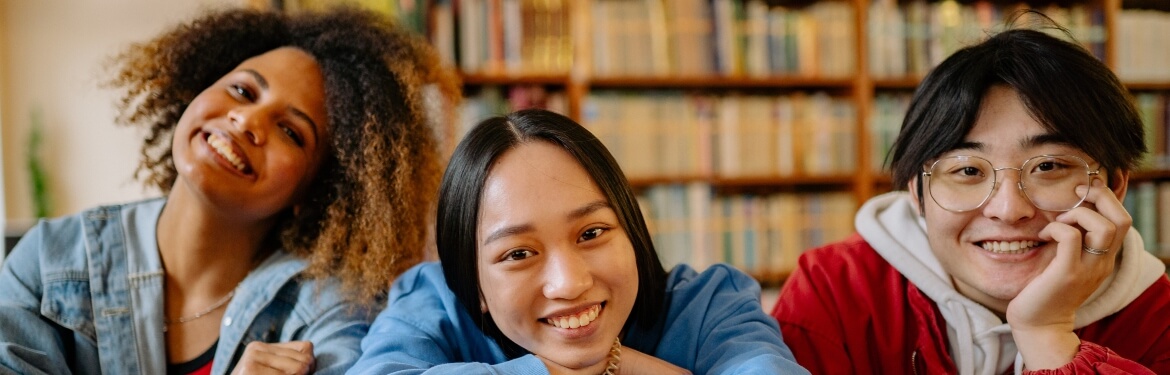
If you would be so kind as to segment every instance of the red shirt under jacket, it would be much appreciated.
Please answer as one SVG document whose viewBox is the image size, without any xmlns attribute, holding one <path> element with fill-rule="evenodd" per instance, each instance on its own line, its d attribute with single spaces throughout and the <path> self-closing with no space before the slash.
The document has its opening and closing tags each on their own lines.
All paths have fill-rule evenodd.
<svg viewBox="0 0 1170 375">
<path fill-rule="evenodd" d="M 958 372 L 947 348 L 946 325 L 936 304 L 896 270 L 858 235 L 854 234 L 845 240 L 805 252 L 800 258 L 798 266 L 783 287 L 772 314 L 779 322 L 784 340 L 791 348 L 798 362 L 815 374 L 952 374 Z M 1073 362 L 1059 369 L 1031 372 L 1035 374 L 1170 374 L 1170 280 L 1163 276 L 1121 311 L 1075 331 L 1083 342 Z"/>
</svg>

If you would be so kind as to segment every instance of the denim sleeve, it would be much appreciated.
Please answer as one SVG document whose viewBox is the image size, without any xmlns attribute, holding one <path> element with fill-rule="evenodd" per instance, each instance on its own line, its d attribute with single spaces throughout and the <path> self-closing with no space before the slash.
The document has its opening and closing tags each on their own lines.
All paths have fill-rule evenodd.
<svg viewBox="0 0 1170 375">
<path fill-rule="evenodd" d="M 757 282 L 748 275 L 725 266 L 715 266 L 704 273 L 705 278 L 694 281 L 706 281 L 704 289 L 711 291 L 699 334 L 700 338 L 695 373 L 716 374 L 808 374 L 807 370 L 797 364 L 791 351 L 783 341 L 776 320 L 764 312 L 759 301 L 760 290 Z M 726 273 L 725 277 L 718 277 L 717 273 Z"/>
<path fill-rule="evenodd" d="M 492 375 L 496 374 L 545 375 L 549 372 L 541 360 L 532 355 L 507 360 L 494 342 L 480 331 L 461 309 L 446 285 L 439 267 L 436 263 L 425 263 L 406 272 L 395 281 L 387 306 L 377 317 L 362 343 L 362 356 L 348 374 L 423 374 Z"/>
<path fill-rule="evenodd" d="M 39 260 L 40 252 L 43 247 L 43 224 L 39 224 L 27 233 L 4 261 L 0 274 L 0 374 L 10 373 L 29 374 L 49 373 L 53 374 L 70 373 L 64 353 L 62 337 L 58 333 L 61 328 L 45 319 L 40 313 L 40 306 L 43 286 Z"/>
<path fill-rule="evenodd" d="M 354 364 L 361 354 L 361 339 L 366 336 L 369 326 L 369 321 L 365 311 L 343 303 L 337 303 L 307 325 L 302 337 L 297 340 L 309 340 L 313 345 L 315 368 L 314 373 L 323 375 L 342 374 Z"/>
</svg>

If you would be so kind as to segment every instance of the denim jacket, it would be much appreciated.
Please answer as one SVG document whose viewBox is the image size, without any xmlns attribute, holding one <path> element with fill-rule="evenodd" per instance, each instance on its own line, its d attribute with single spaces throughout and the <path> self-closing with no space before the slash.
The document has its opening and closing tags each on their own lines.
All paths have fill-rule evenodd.
<svg viewBox="0 0 1170 375">
<path fill-rule="evenodd" d="M 698 374 L 716 375 L 777 374 L 803 375 L 809 373 L 797 364 L 791 351 L 783 340 L 776 320 L 767 315 L 760 304 L 758 283 L 748 275 L 727 265 L 717 264 L 700 273 L 686 265 L 678 265 L 670 273 L 666 282 L 664 311 L 657 322 L 632 323 L 621 340 L 623 346 L 648 354 Z M 391 289 L 386 309 L 379 314 L 363 344 L 362 358 L 349 371 L 349 375 L 418 374 L 450 375 L 507 374 L 541 375 L 550 373 L 542 361 L 531 353 L 509 359 L 494 339 L 483 333 L 474 321 L 481 316 L 471 314 L 458 302 L 448 286 L 440 264 L 431 262 L 417 265 L 396 279 Z"/>
<path fill-rule="evenodd" d="M 165 374 L 167 361 L 164 328 L 164 274 L 154 231 L 165 200 L 160 198 L 141 202 L 96 208 L 76 215 L 40 222 L 29 231 L 13 250 L 0 271 L 0 373 Z M 304 339 L 313 342 L 317 373 L 342 373 L 360 356 L 360 341 L 369 328 L 369 314 L 342 301 L 335 280 L 316 282 L 297 277 L 307 262 L 283 251 L 276 251 L 244 278 L 224 313 L 211 374 L 227 374 L 241 356 L 246 345 L 254 340 L 273 343 Z"/>
</svg>

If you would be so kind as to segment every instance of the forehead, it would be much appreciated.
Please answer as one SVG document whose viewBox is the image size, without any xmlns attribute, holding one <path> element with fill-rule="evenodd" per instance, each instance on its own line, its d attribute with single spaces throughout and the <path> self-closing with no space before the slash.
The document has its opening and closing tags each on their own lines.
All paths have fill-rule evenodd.
<svg viewBox="0 0 1170 375">
<path fill-rule="evenodd" d="M 1033 116 L 1015 90 L 1005 85 L 997 85 L 989 88 L 982 101 L 979 113 L 974 125 L 954 150 L 979 152 L 999 155 L 1036 152 L 1051 153 L 1067 153 L 1082 154 L 1079 149 L 1057 134 L 1053 133 Z"/>
<path fill-rule="evenodd" d="M 493 163 L 485 183 L 481 201 L 480 228 L 492 225 L 497 221 L 514 221 L 533 220 L 539 217 L 553 218 L 605 197 L 587 172 L 573 156 L 559 146 L 543 141 L 523 143 L 504 153 Z"/>
</svg>

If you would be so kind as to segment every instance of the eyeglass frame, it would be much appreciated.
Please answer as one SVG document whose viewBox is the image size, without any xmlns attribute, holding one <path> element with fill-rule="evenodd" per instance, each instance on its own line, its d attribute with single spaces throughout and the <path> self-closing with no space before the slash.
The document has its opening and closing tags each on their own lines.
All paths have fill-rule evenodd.
<svg viewBox="0 0 1170 375">
<path fill-rule="evenodd" d="M 1100 176 L 1101 167 L 1091 171 L 1087 161 L 1077 155 L 1059 154 L 1043 154 L 1030 157 L 1024 160 L 1019 167 L 997 167 L 988 159 L 973 155 L 954 155 L 940 158 L 931 163 L 930 168 L 921 172 L 921 177 L 926 178 L 932 177 L 933 170 L 938 163 L 946 159 L 965 157 L 970 158 L 976 158 L 984 161 L 992 167 L 992 187 L 980 203 L 973 208 L 965 210 L 953 210 L 944 206 L 938 201 L 930 187 L 931 181 L 927 181 L 926 191 L 931 195 L 931 199 L 941 208 L 949 212 L 958 213 L 970 212 L 981 209 L 988 203 L 1000 185 L 998 178 L 998 172 L 1004 170 L 1015 170 L 1019 173 L 1020 179 L 1016 184 L 1017 188 L 1027 199 L 1032 206 L 1043 211 L 1056 212 L 1066 212 L 1078 208 L 1087 198 L 1089 191 L 1075 204 L 1070 208 L 1063 210 L 1049 210 L 1038 207 L 1023 185 L 1023 167 L 1036 158 L 1053 157 L 1071 157 L 1081 162 L 1085 169 L 1090 183 L 1087 188 L 1091 190 L 1091 182 L 1094 177 Z"/>
</svg>

